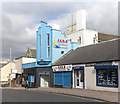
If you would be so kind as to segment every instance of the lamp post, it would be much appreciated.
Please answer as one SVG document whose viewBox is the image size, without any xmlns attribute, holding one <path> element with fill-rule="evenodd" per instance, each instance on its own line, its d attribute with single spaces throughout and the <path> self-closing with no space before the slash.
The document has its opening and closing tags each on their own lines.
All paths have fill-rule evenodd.
<svg viewBox="0 0 120 104">
<path fill-rule="evenodd" d="M 11 46 L 10 48 L 10 60 L 9 58 L 10 66 L 10 75 L 9 73 L 10 77 L 10 88 L 11 86 Z M 2 47 L 6 47 L 8 45 L 2 45 Z"/>
</svg>

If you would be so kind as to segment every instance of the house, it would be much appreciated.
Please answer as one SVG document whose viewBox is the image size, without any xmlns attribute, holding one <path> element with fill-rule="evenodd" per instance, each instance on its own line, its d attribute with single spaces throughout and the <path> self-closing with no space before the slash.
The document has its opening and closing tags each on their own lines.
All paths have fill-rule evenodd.
<svg viewBox="0 0 120 104">
<path fill-rule="evenodd" d="M 15 64 L 13 60 L 10 61 L 10 62 L 5 65 L 1 68 L 1 79 L 0 83 L 1 81 L 1 86 L 10 86 L 11 83 L 11 86 L 14 86 L 14 83 L 13 83 L 15 79 L 15 74 L 10 73 L 13 72 L 11 71 L 15 69 Z M 11 82 L 10 83 L 10 81 L 11 81 Z"/>
<path fill-rule="evenodd" d="M 30 49 L 29 46 L 26 53 L 26 57 L 35 58 L 36 58 L 36 49 Z"/>
</svg>

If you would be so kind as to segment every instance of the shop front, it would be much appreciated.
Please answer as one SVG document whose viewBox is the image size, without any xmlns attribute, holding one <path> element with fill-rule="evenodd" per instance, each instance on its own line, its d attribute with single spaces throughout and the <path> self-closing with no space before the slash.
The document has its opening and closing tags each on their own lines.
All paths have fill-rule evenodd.
<svg viewBox="0 0 120 104">
<path fill-rule="evenodd" d="M 79 88 L 83 89 L 84 87 L 84 66 L 76 66 L 74 67 L 73 68 L 73 84 L 74 82 L 73 88 Z"/>
<path fill-rule="evenodd" d="M 71 88 L 72 86 L 72 65 L 64 65 L 60 66 L 54 66 L 52 67 L 54 74 L 54 86 L 56 87 L 60 86 L 58 87 L 64 87 Z"/>
<path fill-rule="evenodd" d="M 114 65 L 110 66 L 97 66 L 93 67 L 96 69 L 96 84 L 97 86 L 108 87 L 118 87 L 118 66 L 117 65 Z"/>
<path fill-rule="evenodd" d="M 119 67 L 118 62 L 114 63 L 116 62 L 102 62 L 100 63 L 92 63 L 88 65 L 87 63 L 85 66 L 85 75 L 86 73 L 85 77 L 86 81 L 85 85 L 86 87 L 84 88 L 88 89 L 97 90 L 107 91 L 118 92 L 119 84 L 119 73 L 120 73 L 118 69 L 119 69 Z"/>
<path fill-rule="evenodd" d="M 53 73 L 51 69 L 51 67 L 38 67 L 40 68 L 36 68 L 36 87 L 53 87 Z"/>
<path fill-rule="evenodd" d="M 40 87 L 49 87 L 50 78 L 48 77 L 50 77 L 49 74 L 50 73 L 39 73 L 40 75 L 40 81 L 39 79 L 40 83 Z"/>
<path fill-rule="evenodd" d="M 36 87 L 36 68 L 33 68 L 29 69 L 24 69 L 22 81 L 22 86 L 25 86 L 25 81 L 28 80 L 28 86 L 29 88 L 33 88 Z"/>
</svg>

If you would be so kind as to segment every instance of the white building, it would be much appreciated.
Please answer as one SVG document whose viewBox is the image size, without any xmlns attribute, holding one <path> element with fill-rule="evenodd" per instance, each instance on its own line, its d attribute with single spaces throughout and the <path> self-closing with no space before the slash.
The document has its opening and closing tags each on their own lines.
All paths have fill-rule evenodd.
<svg viewBox="0 0 120 104">
<path fill-rule="evenodd" d="M 113 39 L 118 38 L 118 36 L 107 34 L 99 32 L 95 30 L 85 28 L 87 27 L 86 24 L 86 11 L 84 10 L 80 10 L 76 12 L 76 24 L 74 24 L 71 26 L 67 27 L 67 28 L 64 32 L 64 33 L 68 38 L 69 39 L 73 42 L 76 42 L 81 43 L 81 46 L 84 46 L 97 43 L 99 42 Z"/>
</svg>

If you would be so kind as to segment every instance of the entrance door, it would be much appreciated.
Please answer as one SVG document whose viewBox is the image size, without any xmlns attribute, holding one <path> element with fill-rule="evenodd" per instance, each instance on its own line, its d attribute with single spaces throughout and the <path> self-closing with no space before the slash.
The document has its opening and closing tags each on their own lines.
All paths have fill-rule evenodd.
<svg viewBox="0 0 120 104">
<path fill-rule="evenodd" d="M 82 88 L 83 90 L 83 70 L 75 70 L 75 88 Z"/>
<path fill-rule="evenodd" d="M 49 85 L 49 75 L 41 75 L 40 79 L 41 83 L 41 87 L 48 87 Z"/>
</svg>

